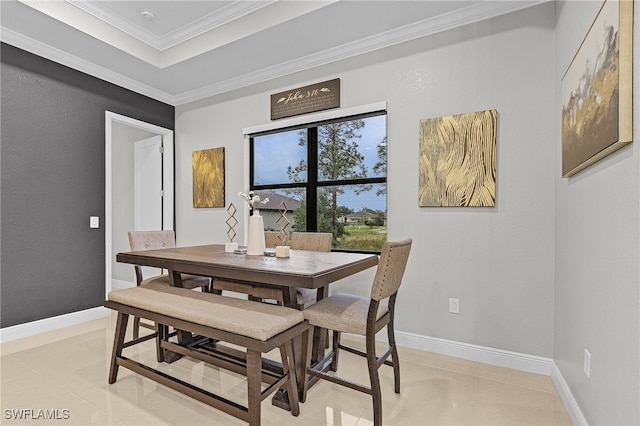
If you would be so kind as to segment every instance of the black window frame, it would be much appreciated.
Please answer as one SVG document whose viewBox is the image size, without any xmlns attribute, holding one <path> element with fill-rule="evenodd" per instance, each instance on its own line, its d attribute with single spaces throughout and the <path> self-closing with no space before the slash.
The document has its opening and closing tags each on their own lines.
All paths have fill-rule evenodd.
<svg viewBox="0 0 640 426">
<path fill-rule="evenodd" d="M 378 176 L 369 178 L 318 181 L 318 127 L 333 123 L 367 118 L 384 115 L 386 119 L 387 111 L 383 109 L 360 114 L 339 117 L 327 120 L 317 121 L 298 125 L 279 128 L 261 132 L 257 132 L 249 135 L 249 187 L 250 191 L 271 190 L 279 190 L 297 188 L 304 188 L 306 193 L 306 232 L 317 232 L 318 228 L 317 221 L 317 198 L 318 188 L 343 185 L 380 184 L 387 184 L 387 174 L 383 177 Z M 255 185 L 254 138 L 257 137 L 303 129 L 307 129 L 307 181 L 299 183 L 293 182 L 287 183 Z M 333 248 L 332 251 L 345 252 L 380 253 L 380 251 L 367 251 Z M 388 130 L 385 118 L 385 137 L 388 143 Z M 387 210 L 385 202 L 385 215 Z"/>
</svg>

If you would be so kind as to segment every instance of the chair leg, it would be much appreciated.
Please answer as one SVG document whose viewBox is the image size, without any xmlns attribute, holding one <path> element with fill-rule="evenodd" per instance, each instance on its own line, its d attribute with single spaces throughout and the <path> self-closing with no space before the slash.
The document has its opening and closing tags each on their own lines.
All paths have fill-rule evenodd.
<svg viewBox="0 0 640 426">
<path fill-rule="evenodd" d="M 108 383 L 112 384 L 116 381 L 119 367 L 116 359 L 121 356 L 123 347 L 129 315 L 119 312 L 118 314 L 114 337 L 114 343 L 110 365 L 109 377 L 108 378 Z"/>
<path fill-rule="evenodd" d="M 338 367 L 339 355 L 339 348 L 340 344 L 341 332 L 334 330 L 332 331 L 333 339 L 333 350 L 332 348 L 333 353 L 332 362 L 330 367 L 331 371 L 336 372 Z"/>
<path fill-rule="evenodd" d="M 139 338 L 140 321 L 140 317 L 134 317 L 133 326 L 133 339 L 135 339 Z"/>
<path fill-rule="evenodd" d="M 310 375 L 307 370 L 311 368 L 312 355 L 313 341 L 314 327 L 310 326 L 308 330 L 303 333 L 302 338 L 302 361 L 303 363 L 302 374 L 300 379 L 301 383 L 301 389 L 300 402 L 304 403 L 306 401 L 306 397 L 309 386 Z"/>
<path fill-rule="evenodd" d="M 399 361 L 394 331 L 393 323 L 392 321 L 387 324 L 388 339 L 391 350 L 391 355 L 390 355 L 393 367 L 394 373 L 394 389 L 395 393 L 400 394 L 400 370 Z"/>
<path fill-rule="evenodd" d="M 378 370 L 377 358 L 375 346 L 375 336 L 369 335 L 366 340 L 366 354 L 371 386 L 371 394 L 373 402 L 374 420 L 374 426 L 382 426 L 382 398 Z"/>
<path fill-rule="evenodd" d="M 155 330 L 157 334 L 156 337 L 156 348 L 157 360 L 159 363 L 165 361 L 164 356 L 164 350 L 161 346 L 161 342 L 164 340 L 168 340 L 169 328 L 168 326 L 161 324 L 155 323 Z"/>
</svg>

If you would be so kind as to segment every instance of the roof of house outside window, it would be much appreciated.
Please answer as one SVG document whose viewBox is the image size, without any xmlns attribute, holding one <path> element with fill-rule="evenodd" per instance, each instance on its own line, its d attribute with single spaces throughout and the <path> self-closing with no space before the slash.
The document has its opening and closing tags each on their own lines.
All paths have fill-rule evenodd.
<svg viewBox="0 0 640 426">
<path fill-rule="evenodd" d="M 276 193 L 270 190 L 257 190 L 253 192 L 259 196 L 261 200 L 268 198 L 269 202 L 265 204 L 260 204 L 259 209 L 262 210 L 273 210 L 280 211 L 282 207 L 282 202 L 288 211 L 292 211 L 298 209 L 301 205 L 301 201 Z"/>
</svg>

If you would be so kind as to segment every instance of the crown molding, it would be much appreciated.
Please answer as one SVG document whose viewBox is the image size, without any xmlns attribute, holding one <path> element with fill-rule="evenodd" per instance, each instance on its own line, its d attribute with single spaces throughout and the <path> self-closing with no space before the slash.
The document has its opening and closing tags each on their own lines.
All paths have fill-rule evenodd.
<svg viewBox="0 0 640 426">
<path fill-rule="evenodd" d="M 78 0 L 65 0 L 70 4 L 119 29 L 159 51 L 167 49 L 182 43 L 205 33 L 270 5 L 276 0 L 257 2 L 235 1 L 217 11 L 201 17 L 197 20 L 158 37 L 151 32 L 140 27 L 112 13 L 103 7 L 97 6 L 98 3 L 89 2 Z"/>
<path fill-rule="evenodd" d="M 249 73 L 178 95 L 175 99 L 177 105 L 188 103 L 280 77 L 292 74 L 371 52 L 434 34 L 520 10 L 551 1 L 552 0 L 533 0 L 529 1 L 502 2 L 485 2 L 454 12 L 418 22 L 320 52 Z"/>
<path fill-rule="evenodd" d="M 68 67 L 72 68 L 92 76 L 149 97 L 171 105 L 175 105 L 175 101 L 174 97 L 165 92 L 154 88 L 90 62 L 28 37 L 4 27 L 0 27 L 0 41 Z"/>
<path fill-rule="evenodd" d="M 300 58 L 238 76 L 213 84 L 182 93 L 175 96 L 89 62 L 0 26 L 0 40 L 43 57 L 120 86 L 174 106 L 185 104 L 277 78 L 385 48 L 466 25 L 520 10 L 551 1 L 552 0 L 532 0 L 528 1 L 487 1 L 450 13 L 401 27 L 373 36 Z"/>
</svg>

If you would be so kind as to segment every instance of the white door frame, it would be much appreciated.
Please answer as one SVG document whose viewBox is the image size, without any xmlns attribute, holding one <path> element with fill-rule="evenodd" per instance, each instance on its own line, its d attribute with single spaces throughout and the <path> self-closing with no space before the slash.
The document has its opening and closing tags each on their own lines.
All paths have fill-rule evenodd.
<svg viewBox="0 0 640 426">
<path fill-rule="evenodd" d="M 163 139 L 164 152 L 163 159 L 163 187 L 164 191 L 163 204 L 163 229 L 168 230 L 173 229 L 174 219 L 174 131 L 108 111 L 105 111 L 105 218 L 104 222 L 105 230 L 105 298 L 112 289 L 112 225 L 112 173 L 112 129 L 115 122 L 161 135 Z"/>
</svg>

